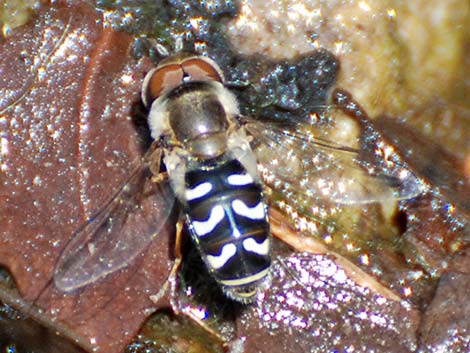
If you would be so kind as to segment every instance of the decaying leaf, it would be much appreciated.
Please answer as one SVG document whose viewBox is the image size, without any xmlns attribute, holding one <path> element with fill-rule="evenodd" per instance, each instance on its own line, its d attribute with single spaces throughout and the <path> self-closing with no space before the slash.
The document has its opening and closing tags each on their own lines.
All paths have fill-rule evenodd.
<svg viewBox="0 0 470 353">
<path fill-rule="evenodd" d="M 142 78 L 150 65 L 146 60 L 136 61 L 130 55 L 131 37 L 103 28 L 100 17 L 94 9 L 85 4 L 69 6 L 44 7 L 28 24 L 18 29 L 10 38 L 1 42 L 0 85 L 2 101 L 0 106 L 2 147 L 1 162 L 1 211 L 0 262 L 8 268 L 14 278 L 21 296 L 42 310 L 45 317 L 84 347 L 98 347 L 103 352 L 115 352 L 121 349 L 138 330 L 142 322 L 156 306 L 149 297 L 158 292 L 167 277 L 171 264 L 171 254 L 168 233 L 161 234 L 160 241 L 153 244 L 129 267 L 108 280 L 68 295 L 54 289 L 51 279 L 57 257 L 78 228 L 119 188 L 139 160 L 147 143 L 145 134 L 140 134 L 135 121 L 140 102 L 139 93 Z"/>
</svg>

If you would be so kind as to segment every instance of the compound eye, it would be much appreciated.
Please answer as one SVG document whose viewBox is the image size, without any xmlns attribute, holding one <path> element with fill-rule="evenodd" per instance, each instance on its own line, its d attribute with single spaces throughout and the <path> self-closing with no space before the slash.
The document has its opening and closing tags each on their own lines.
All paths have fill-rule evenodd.
<svg viewBox="0 0 470 353">
<path fill-rule="evenodd" d="M 150 107 L 153 101 L 165 92 L 173 89 L 179 86 L 183 82 L 184 73 L 180 64 L 169 64 L 162 67 L 158 67 L 150 71 L 145 77 L 142 90 L 142 100 L 146 107 Z"/>
<path fill-rule="evenodd" d="M 198 57 L 185 60 L 182 64 L 183 69 L 186 74 L 190 76 L 192 81 L 212 81 L 223 82 L 223 77 L 222 73 L 215 62 L 207 58 Z"/>
</svg>

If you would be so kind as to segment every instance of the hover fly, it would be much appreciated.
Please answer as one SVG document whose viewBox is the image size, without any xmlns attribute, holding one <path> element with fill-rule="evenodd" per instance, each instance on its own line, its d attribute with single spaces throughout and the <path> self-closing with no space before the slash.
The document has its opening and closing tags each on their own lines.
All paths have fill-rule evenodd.
<svg viewBox="0 0 470 353">
<path fill-rule="evenodd" d="M 269 283 L 271 260 L 271 238 L 268 214 L 269 190 L 282 185 L 285 189 L 300 193 L 313 203 L 324 200 L 341 204 L 367 203 L 390 199 L 396 200 L 413 198 L 422 192 L 422 184 L 408 169 L 396 165 L 388 169 L 371 161 L 361 162 L 371 152 L 342 146 L 326 140 L 305 127 L 305 123 L 279 124 L 263 122 L 241 115 L 236 97 L 224 84 L 224 74 L 215 62 L 207 57 L 181 52 L 165 59 L 145 77 L 142 90 L 142 100 L 149 109 L 148 122 L 154 142 L 128 181 L 110 202 L 104 206 L 86 226 L 77 232 L 60 257 L 54 276 L 55 286 L 66 292 L 82 287 L 126 266 L 159 234 L 168 218 L 175 199 L 180 204 L 184 220 L 193 241 L 210 273 L 227 296 L 242 303 L 250 303 Z M 131 221 L 139 226 L 132 229 L 125 224 Z M 153 205 L 154 213 L 148 213 L 146 205 Z M 167 170 L 162 174 L 160 166 L 162 160 Z M 285 192 L 284 198 L 288 201 L 292 192 Z"/>
</svg>

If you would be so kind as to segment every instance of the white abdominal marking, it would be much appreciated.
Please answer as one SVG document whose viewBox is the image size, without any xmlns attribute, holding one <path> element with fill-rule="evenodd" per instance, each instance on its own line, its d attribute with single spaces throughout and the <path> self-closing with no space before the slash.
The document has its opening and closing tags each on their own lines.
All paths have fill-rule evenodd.
<svg viewBox="0 0 470 353">
<path fill-rule="evenodd" d="M 232 235 L 232 237 L 237 238 L 239 238 L 241 235 L 240 231 L 235 227 L 233 230 Z"/>
<path fill-rule="evenodd" d="M 190 201 L 204 196 L 209 193 L 212 189 L 212 184 L 208 182 L 204 182 L 196 186 L 192 189 L 186 189 L 185 193 L 186 199 L 186 200 Z"/>
<path fill-rule="evenodd" d="M 244 217 L 252 219 L 261 219 L 265 218 L 265 210 L 263 202 L 259 202 L 256 206 L 250 207 L 249 207 L 242 201 L 237 199 L 233 201 L 232 202 L 232 208 L 236 214 L 237 214 Z"/>
<path fill-rule="evenodd" d="M 248 174 L 233 174 L 229 176 L 228 175 L 227 180 L 230 185 L 239 186 L 251 184 L 254 182 L 253 178 Z"/>
<path fill-rule="evenodd" d="M 236 279 L 227 280 L 223 280 L 219 281 L 224 285 L 229 286 L 238 286 L 245 285 L 247 284 L 256 282 L 264 278 L 268 275 L 269 271 L 269 267 L 253 275 L 247 277 Z"/>
<path fill-rule="evenodd" d="M 221 254 L 216 256 L 212 255 L 207 255 L 206 258 L 209 264 L 213 269 L 217 270 L 224 266 L 236 253 L 236 246 L 233 244 L 227 244 L 222 247 Z"/>
<path fill-rule="evenodd" d="M 270 242 L 269 238 L 267 238 L 261 243 L 257 243 L 254 239 L 250 237 L 243 240 L 243 248 L 247 251 L 261 255 L 267 255 L 269 254 L 270 246 Z"/>
<path fill-rule="evenodd" d="M 203 236 L 208 234 L 214 230 L 217 225 L 221 222 L 225 215 L 222 205 L 218 205 L 213 207 L 210 214 L 208 219 L 204 221 L 192 221 L 191 223 L 195 232 L 199 236 Z"/>
</svg>

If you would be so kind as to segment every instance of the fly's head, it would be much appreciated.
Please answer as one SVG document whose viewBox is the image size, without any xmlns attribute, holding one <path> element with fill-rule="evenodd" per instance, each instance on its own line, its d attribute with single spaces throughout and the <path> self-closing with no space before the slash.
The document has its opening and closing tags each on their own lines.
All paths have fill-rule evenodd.
<svg viewBox="0 0 470 353">
<path fill-rule="evenodd" d="M 197 160 L 211 160 L 224 154 L 227 149 L 227 135 L 229 128 L 236 124 L 235 118 L 239 113 L 237 101 L 234 95 L 223 86 L 224 79 L 223 74 L 218 65 L 209 58 L 186 53 L 180 53 L 164 60 L 154 69 L 148 73 L 143 83 L 142 98 L 144 103 L 150 110 L 148 121 L 153 138 L 157 140 L 163 137 L 168 144 L 181 147 Z"/>
</svg>

